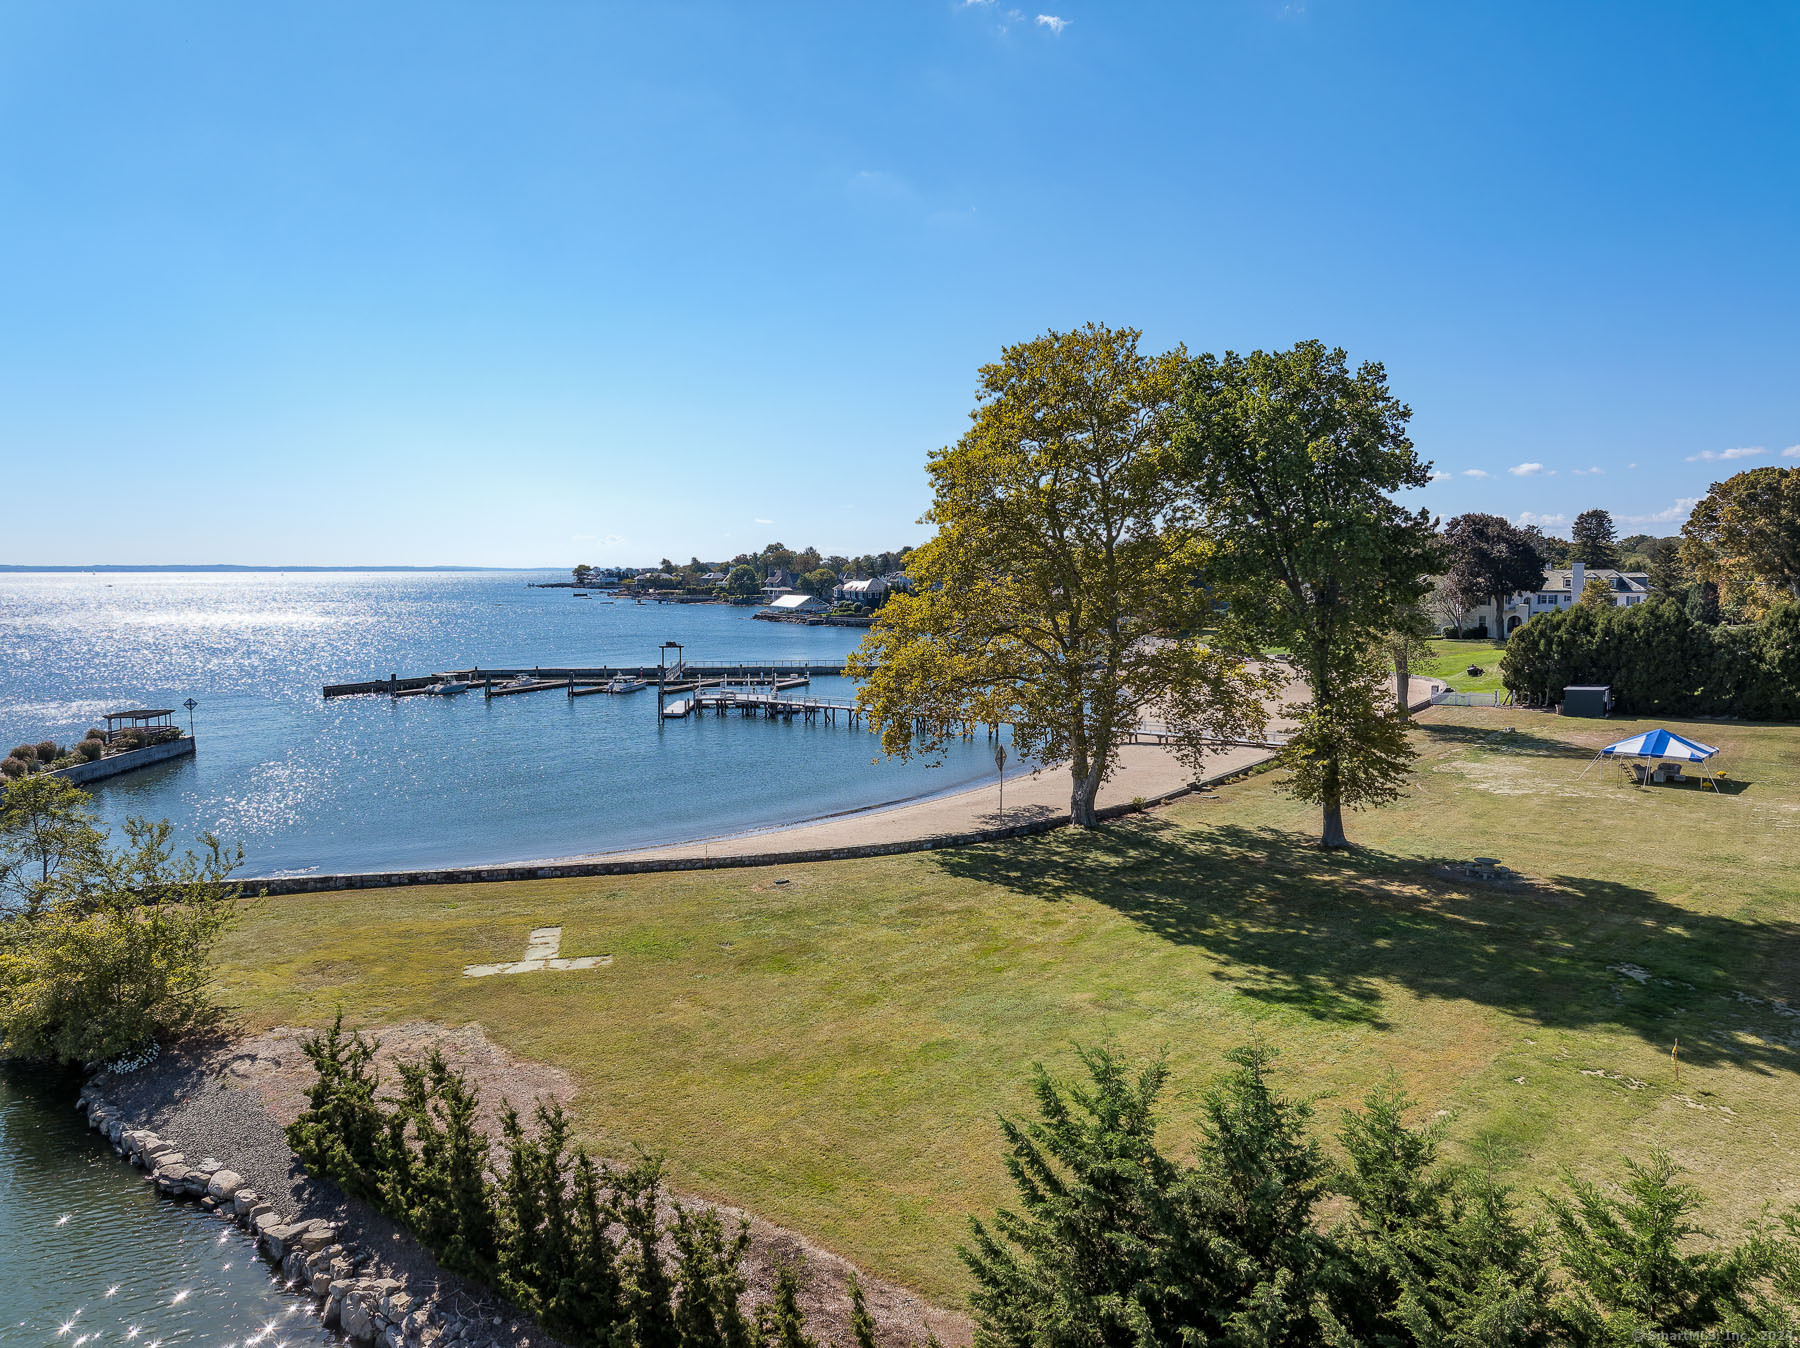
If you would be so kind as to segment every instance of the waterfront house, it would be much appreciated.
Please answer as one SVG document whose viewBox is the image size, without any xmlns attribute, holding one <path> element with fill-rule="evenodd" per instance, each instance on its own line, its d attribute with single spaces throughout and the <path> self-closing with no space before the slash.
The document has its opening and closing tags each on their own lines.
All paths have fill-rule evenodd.
<svg viewBox="0 0 1800 1348">
<path fill-rule="evenodd" d="M 793 616 L 826 612 L 829 606 L 823 601 L 808 594 L 795 592 L 779 595 L 768 603 L 766 611 L 779 616 Z"/>
<path fill-rule="evenodd" d="M 890 590 L 888 582 L 881 578 L 846 580 L 834 588 L 834 596 L 838 599 L 872 608 L 880 606 L 886 599 Z"/>
</svg>

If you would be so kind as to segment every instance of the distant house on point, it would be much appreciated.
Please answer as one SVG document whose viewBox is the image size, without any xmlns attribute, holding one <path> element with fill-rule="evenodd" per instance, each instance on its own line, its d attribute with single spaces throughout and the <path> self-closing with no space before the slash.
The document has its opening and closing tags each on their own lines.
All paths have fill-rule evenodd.
<svg viewBox="0 0 1800 1348">
<path fill-rule="evenodd" d="M 828 607 L 824 602 L 810 595 L 796 592 L 778 595 L 767 606 L 767 612 L 783 615 L 821 613 L 826 611 Z"/>
</svg>

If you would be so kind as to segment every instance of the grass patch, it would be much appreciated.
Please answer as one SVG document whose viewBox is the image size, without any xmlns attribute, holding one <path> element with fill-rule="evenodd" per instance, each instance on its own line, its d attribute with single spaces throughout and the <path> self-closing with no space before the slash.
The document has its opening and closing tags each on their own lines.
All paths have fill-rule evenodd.
<svg viewBox="0 0 1800 1348">
<path fill-rule="evenodd" d="M 1499 668 L 1505 644 L 1499 641 L 1432 639 L 1428 643 L 1432 653 L 1430 658 L 1413 663 L 1409 672 L 1416 677 L 1443 680 L 1458 692 L 1504 691 Z M 1466 670 L 1471 666 L 1481 667 L 1485 673 L 1471 677 Z"/>
<path fill-rule="evenodd" d="M 1724 749 L 1732 794 L 1628 787 L 1615 767 L 1576 777 L 1596 747 L 1649 724 L 1569 721 L 1524 711 L 1438 708 L 1418 720 L 1419 774 L 1405 802 L 1350 821 L 1358 852 L 1326 857 L 1310 847 L 1317 819 L 1262 777 L 1109 828 L 952 852 L 769 869 L 323 895 L 267 901 L 225 943 L 217 978 L 247 1025 L 325 1022 L 341 1005 L 353 1020 L 479 1021 L 498 1043 L 568 1069 L 581 1087 L 571 1109 L 588 1143 L 613 1156 L 640 1145 L 666 1150 L 678 1186 L 750 1207 L 935 1298 L 958 1298 L 967 1285 L 953 1251 L 968 1218 L 1009 1197 L 993 1116 L 1026 1108 L 1025 1071 L 1034 1058 L 1069 1070 L 1069 1043 L 1111 1037 L 1129 1052 L 1170 1054 L 1169 1139 L 1179 1152 L 1223 1050 L 1258 1034 L 1281 1049 L 1290 1089 L 1318 1099 L 1322 1125 L 1392 1072 L 1430 1115 L 1447 1110 L 1456 1144 L 1487 1147 L 1531 1186 L 1565 1166 L 1611 1173 L 1619 1153 L 1667 1146 L 1716 1199 L 1710 1221 L 1735 1227 L 1768 1200 L 1800 1199 L 1800 1019 L 1787 1001 L 1800 993 L 1800 728 L 1669 724 Z M 612 966 L 590 972 L 461 979 L 464 964 L 517 959 L 530 927 L 561 923 L 564 955 L 613 954 Z M 1467 881 L 1455 863 L 1496 856 L 1522 875 L 1505 885 Z M 1668 1051 L 1681 1038 L 1680 1084 Z"/>
</svg>

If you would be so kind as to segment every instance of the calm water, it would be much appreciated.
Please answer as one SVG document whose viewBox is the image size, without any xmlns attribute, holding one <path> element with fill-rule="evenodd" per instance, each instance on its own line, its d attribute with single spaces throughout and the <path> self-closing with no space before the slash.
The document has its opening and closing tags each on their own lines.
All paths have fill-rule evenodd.
<svg viewBox="0 0 1800 1348">
<path fill-rule="evenodd" d="M 77 1082 L 0 1069 L 0 1344 L 54 1348 L 174 1348 L 185 1343 L 213 1348 L 252 1344 L 276 1348 L 338 1341 L 318 1323 L 311 1302 L 279 1287 L 243 1232 L 192 1205 L 163 1200 L 95 1133 L 86 1128 L 73 1108 Z"/>
<path fill-rule="evenodd" d="M 208 828 L 246 848 L 246 875 L 422 867 L 559 857 L 762 828 L 958 787 L 993 774 L 988 745 L 958 746 L 942 767 L 879 761 L 875 738 L 863 731 L 717 717 L 661 723 L 653 693 L 572 699 L 554 691 L 506 698 L 320 698 L 324 683 L 478 666 L 654 664 L 661 641 L 683 641 L 690 659 L 841 659 L 861 632 L 753 621 L 747 608 L 616 603 L 526 587 L 551 573 L 169 574 L 0 574 L 0 751 L 22 740 L 76 740 L 105 710 L 196 701 L 197 755 L 94 785 L 95 806 L 112 823 L 134 814 L 170 818 L 183 836 Z M 846 681 L 822 678 L 809 690 L 819 696 L 847 696 Z"/>
</svg>

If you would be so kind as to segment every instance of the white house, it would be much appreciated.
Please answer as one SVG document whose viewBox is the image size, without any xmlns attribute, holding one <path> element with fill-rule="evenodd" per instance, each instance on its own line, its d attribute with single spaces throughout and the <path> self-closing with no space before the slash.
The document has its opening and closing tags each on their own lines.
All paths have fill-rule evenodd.
<svg viewBox="0 0 1800 1348">
<path fill-rule="evenodd" d="M 871 607 L 879 606 L 887 597 L 890 587 L 886 580 L 879 578 L 869 579 L 855 579 L 842 582 L 835 588 L 834 593 L 837 598 Z"/>
<path fill-rule="evenodd" d="M 1623 572 L 1606 568 L 1588 569 L 1583 562 L 1575 562 L 1569 569 L 1547 569 L 1543 582 L 1536 591 L 1517 593 L 1509 597 L 1504 606 L 1502 623 L 1494 621 L 1494 606 L 1491 601 L 1475 609 L 1469 620 L 1472 627 L 1486 624 L 1490 633 L 1501 632 L 1509 634 L 1538 614 L 1570 608 L 1578 599 L 1589 580 L 1602 579 L 1608 583 L 1615 606 L 1624 607 L 1644 602 L 1651 593 L 1647 572 Z"/>
<path fill-rule="evenodd" d="M 829 605 L 811 595 L 796 592 L 780 595 L 766 605 L 766 611 L 776 614 L 784 615 L 819 613 L 827 611 Z"/>
</svg>

